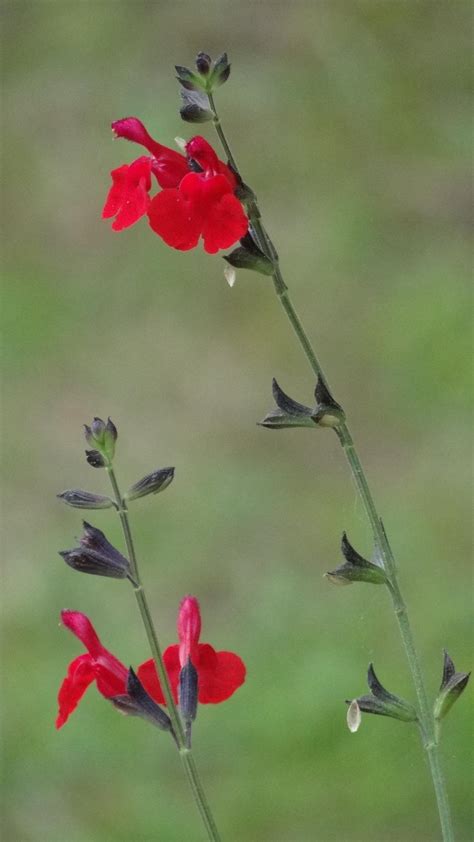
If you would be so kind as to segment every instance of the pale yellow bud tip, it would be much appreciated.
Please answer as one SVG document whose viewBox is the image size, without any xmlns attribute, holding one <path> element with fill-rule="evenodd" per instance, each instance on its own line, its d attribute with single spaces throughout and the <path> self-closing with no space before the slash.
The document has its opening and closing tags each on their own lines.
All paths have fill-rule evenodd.
<svg viewBox="0 0 474 842">
<path fill-rule="evenodd" d="M 224 276 L 230 288 L 234 286 L 236 279 L 236 273 L 235 268 L 228 264 L 224 267 Z"/>
<path fill-rule="evenodd" d="M 351 703 L 348 708 L 347 715 L 347 724 L 349 729 L 351 733 L 357 732 L 360 726 L 362 720 L 361 713 L 358 703 L 355 698 Z"/>
</svg>

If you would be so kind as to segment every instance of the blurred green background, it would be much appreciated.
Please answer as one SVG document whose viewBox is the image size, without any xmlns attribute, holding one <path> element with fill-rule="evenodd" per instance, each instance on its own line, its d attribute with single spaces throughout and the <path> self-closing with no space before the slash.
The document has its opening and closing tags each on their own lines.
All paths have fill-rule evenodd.
<svg viewBox="0 0 474 842">
<path fill-rule="evenodd" d="M 470 665 L 469 274 L 469 158 L 470 5 L 462 2 L 111 2 L 4 2 L 4 175 L 7 182 L 4 309 L 6 319 L 4 444 L 6 551 L 3 657 L 4 690 L 10 700 L 4 720 L 4 842 L 196 842 L 204 837 L 172 743 L 137 720 L 121 718 L 92 688 L 63 731 L 54 732 L 57 687 L 81 645 L 57 624 L 61 607 L 79 609 L 91 616 L 105 644 L 128 665 L 149 657 L 131 589 L 119 582 L 76 575 L 56 555 L 81 533 L 81 512 L 61 506 L 54 494 L 72 486 L 107 493 L 106 476 L 86 466 L 81 424 L 109 414 L 119 427 L 118 475 L 125 486 L 157 466 L 176 465 L 176 480 L 166 494 L 134 503 L 132 519 L 143 572 L 163 646 L 175 641 L 176 609 L 184 593 L 200 597 L 204 640 L 239 653 L 248 666 L 248 682 L 226 705 L 201 707 L 194 735 L 197 760 L 222 833 L 227 842 L 267 842 L 435 840 L 438 830 L 431 784 L 414 728 L 384 718 L 367 716 L 355 737 L 346 729 L 344 699 L 364 692 L 367 663 L 373 659 L 380 678 L 393 692 L 414 696 L 388 597 L 376 587 L 333 588 L 322 575 L 340 562 L 339 539 L 344 529 L 360 552 L 371 554 L 370 534 L 335 436 L 328 431 L 267 431 L 255 425 L 271 407 L 271 376 L 297 399 L 311 403 L 314 380 L 266 278 L 242 272 L 231 291 L 223 278 L 223 261 L 199 251 L 175 253 L 150 232 L 145 221 L 118 235 L 99 219 L 112 168 L 136 158 L 142 150 L 111 139 L 111 120 L 137 114 L 164 145 L 197 132 L 179 121 L 174 63 L 190 65 L 197 51 L 228 52 L 234 69 L 216 100 L 245 179 L 256 191 L 291 291 L 339 399 L 344 404 L 395 550 L 431 696 L 439 686 L 445 645 L 461 670 Z M 442 750 L 459 840 L 471 839 L 468 691 L 445 722 Z M 121 548 L 119 524 L 111 512 L 85 513 Z"/>
</svg>

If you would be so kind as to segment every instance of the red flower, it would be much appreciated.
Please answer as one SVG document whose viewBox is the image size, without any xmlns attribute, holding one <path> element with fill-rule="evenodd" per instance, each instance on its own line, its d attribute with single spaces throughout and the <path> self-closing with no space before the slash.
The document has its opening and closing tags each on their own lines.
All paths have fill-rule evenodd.
<svg viewBox="0 0 474 842">
<path fill-rule="evenodd" d="M 189 657 L 198 674 L 198 702 L 203 703 L 218 703 L 229 698 L 245 681 L 246 669 L 242 660 L 235 653 L 224 651 L 216 652 L 210 644 L 199 643 L 201 621 L 198 601 L 195 597 L 187 596 L 181 602 L 178 618 L 178 635 L 180 643 L 168 647 L 163 656 L 175 701 L 178 702 L 178 688 L 180 669 L 185 666 Z M 159 703 L 163 704 L 165 701 L 156 672 L 154 662 L 150 659 L 138 668 L 137 675 L 148 693 Z"/>
<path fill-rule="evenodd" d="M 228 699 L 245 680 L 245 666 L 238 656 L 229 652 L 217 652 L 208 644 L 198 644 L 201 625 L 198 601 L 193 597 L 186 597 L 181 603 L 178 621 L 178 630 L 180 645 L 173 645 L 164 651 L 164 659 L 174 697 L 176 702 L 180 668 L 190 658 L 198 672 L 199 690 L 199 702 L 204 703 L 217 703 Z M 88 652 L 77 657 L 69 665 L 67 674 L 61 685 L 58 696 L 59 709 L 55 727 L 61 728 L 74 710 L 90 684 L 95 681 L 98 690 L 107 699 L 126 693 L 128 669 L 103 646 L 89 619 L 80 612 L 66 610 L 61 612 L 62 623 L 81 640 Z M 137 673 L 144 687 L 157 703 L 166 704 L 156 673 L 153 660 L 148 660 L 138 668 Z"/>
<path fill-rule="evenodd" d="M 57 729 L 63 726 L 76 707 L 89 685 L 95 680 L 98 690 L 106 699 L 126 692 L 127 668 L 106 649 L 102 645 L 89 619 L 83 613 L 65 610 L 60 613 L 62 621 L 81 641 L 89 652 L 76 658 L 70 663 L 66 677 L 62 683 L 58 696 L 59 709 L 56 724 Z"/>
<path fill-rule="evenodd" d="M 230 247 L 247 233 L 248 221 L 241 204 L 234 194 L 237 184 L 236 177 L 226 164 L 220 161 L 212 148 L 203 137 L 196 136 L 186 146 L 188 158 L 156 142 L 137 118 L 130 117 L 114 122 L 112 126 L 116 136 L 130 140 L 144 146 L 151 154 L 151 158 L 143 157 L 132 163 L 112 171 L 113 184 L 103 210 L 103 218 L 117 217 L 112 226 L 117 231 L 133 224 L 147 212 L 151 228 L 169 245 L 180 250 L 194 249 L 202 236 L 205 252 L 212 253 Z M 150 200 L 151 172 L 163 190 Z"/>
</svg>

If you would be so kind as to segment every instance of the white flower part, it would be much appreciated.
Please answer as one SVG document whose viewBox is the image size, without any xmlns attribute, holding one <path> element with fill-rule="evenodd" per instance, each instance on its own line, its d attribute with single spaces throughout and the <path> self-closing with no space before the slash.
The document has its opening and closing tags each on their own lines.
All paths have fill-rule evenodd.
<svg viewBox="0 0 474 842">
<path fill-rule="evenodd" d="M 186 147 L 187 141 L 184 139 L 180 137 L 176 137 L 174 140 L 178 148 L 184 152 L 186 151 Z"/>
<path fill-rule="evenodd" d="M 224 271 L 224 276 L 230 288 L 234 286 L 236 279 L 236 273 L 235 268 L 230 265 L 231 264 L 226 264 Z"/>
<path fill-rule="evenodd" d="M 361 711 L 358 704 L 357 699 L 354 699 L 349 706 L 347 713 L 347 724 L 349 729 L 351 733 L 357 732 L 360 726 L 362 720 Z"/>
</svg>

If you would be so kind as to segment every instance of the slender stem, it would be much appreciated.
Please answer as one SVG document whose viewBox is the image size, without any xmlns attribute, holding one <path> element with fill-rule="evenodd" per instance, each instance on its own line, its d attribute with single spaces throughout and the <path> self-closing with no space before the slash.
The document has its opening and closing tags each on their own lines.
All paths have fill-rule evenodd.
<svg viewBox="0 0 474 842">
<path fill-rule="evenodd" d="M 447 792 L 441 769 L 433 716 L 429 705 L 421 669 L 408 616 L 407 608 L 398 583 L 396 564 L 382 521 L 378 513 L 366 476 L 347 424 L 343 421 L 336 430 L 372 530 L 376 549 L 381 556 L 388 579 L 388 587 L 406 654 L 418 702 L 418 713 L 423 747 L 426 753 L 435 792 L 444 842 L 453 842 L 454 838 Z M 331 392 L 327 379 L 309 338 L 291 300 L 279 266 L 277 252 L 262 222 L 257 200 L 254 195 L 246 203 L 251 230 L 258 245 L 273 262 L 274 266 L 273 280 L 275 291 L 309 363 L 314 373 Z M 214 114 L 213 123 L 231 166 L 240 177 L 240 173 L 221 124 L 212 94 L 208 97 Z"/>
<path fill-rule="evenodd" d="M 173 697 L 161 650 L 154 626 L 144 588 L 141 581 L 133 539 L 131 531 L 126 500 L 122 495 L 112 465 L 109 465 L 107 471 L 113 490 L 119 516 L 128 551 L 133 580 L 133 587 L 150 646 L 171 721 L 180 756 L 197 805 L 211 842 L 219 842 L 220 837 L 210 807 L 203 789 L 192 753 L 187 744 L 187 740 L 179 713 Z"/>
</svg>

